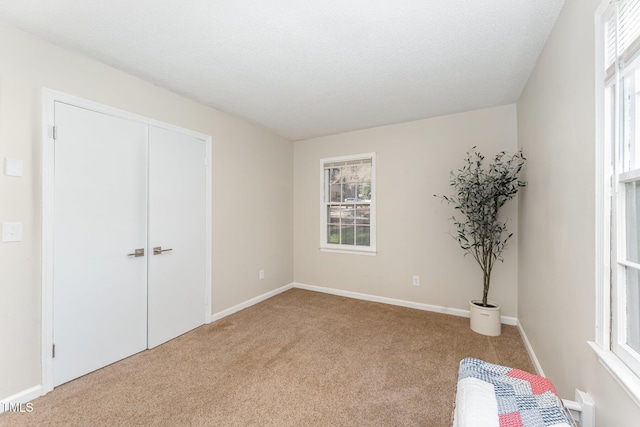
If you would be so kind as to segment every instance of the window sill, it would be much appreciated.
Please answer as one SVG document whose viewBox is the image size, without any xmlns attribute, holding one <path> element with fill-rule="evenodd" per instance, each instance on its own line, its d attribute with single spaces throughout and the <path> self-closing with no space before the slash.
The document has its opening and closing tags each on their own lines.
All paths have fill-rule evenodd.
<svg viewBox="0 0 640 427">
<path fill-rule="evenodd" d="M 640 406 L 640 378 L 612 352 L 605 350 L 597 343 L 589 341 L 588 344 L 597 355 L 601 363 L 605 368 L 622 387 L 633 400 L 636 404 Z"/>
<path fill-rule="evenodd" d="M 321 252 L 336 253 L 348 254 L 355 255 L 376 256 L 377 255 L 376 251 L 369 250 L 363 251 L 365 250 L 351 250 L 337 249 L 321 247 L 320 250 Z"/>
</svg>

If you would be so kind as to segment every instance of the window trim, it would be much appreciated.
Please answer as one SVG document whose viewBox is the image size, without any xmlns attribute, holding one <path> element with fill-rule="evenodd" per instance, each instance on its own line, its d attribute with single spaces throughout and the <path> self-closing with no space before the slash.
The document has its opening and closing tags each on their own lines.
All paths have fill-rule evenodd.
<svg viewBox="0 0 640 427">
<path fill-rule="evenodd" d="M 595 275 L 595 342 L 588 341 L 588 345 L 595 353 L 604 367 L 634 401 L 640 406 L 640 376 L 625 364 L 623 360 L 612 349 L 612 330 L 619 319 L 612 314 L 613 292 L 611 274 L 617 274 L 618 267 L 613 265 L 611 257 L 612 252 L 611 237 L 616 228 L 611 226 L 612 221 L 618 221 L 617 212 L 618 208 L 612 200 L 614 190 L 624 178 L 635 178 L 631 175 L 616 177 L 611 166 L 613 161 L 609 145 L 606 140 L 605 129 L 606 114 L 605 109 L 605 92 L 611 80 L 604 69 L 605 60 L 604 17 L 611 13 L 611 8 L 614 3 L 610 0 L 604 0 L 597 9 L 594 17 L 595 39 L 595 101 L 596 105 L 595 124 L 596 149 L 595 156 L 595 233 Z M 612 108 L 616 117 L 612 132 L 617 135 L 620 131 L 618 124 L 618 103 L 617 97 Z M 619 81 L 614 85 L 619 92 Z"/>
<path fill-rule="evenodd" d="M 376 182 L 376 152 L 366 153 L 326 158 L 320 158 L 320 251 L 338 253 L 376 256 L 377 253 L 376 244 L 377 215 L 376 204 L 377 199 Z M 370 217 L 370 246 L 343 245 L 327 243 L 327 213 L 325 197 L 325 178 L 324 165 L 328 163 L 346 161 L 362 160 L 363 159 L 371 159 L 371 201 L 369 205 L 371 210 Z"/>
</svg>

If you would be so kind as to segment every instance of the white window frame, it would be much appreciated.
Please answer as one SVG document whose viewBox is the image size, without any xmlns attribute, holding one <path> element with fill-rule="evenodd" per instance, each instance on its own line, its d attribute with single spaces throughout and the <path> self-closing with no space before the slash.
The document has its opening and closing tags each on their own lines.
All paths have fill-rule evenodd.
<svg viewBox="0 0 640 427">
<path fill-rule="evenodd" d="M 604 0 L 596 11 L 595 18 L 595 33 L 596 131 L 596 272 L 596 315 L 595 342 L 589 342 L 590 347 L 595 351 L 603 365 L 636 403 L 640 405 L 640 359 L 633 355 L 634 351 L 624 343 L 626 330 L 624 324 L 626 318 L 623 285 L 619 279 L 620 273 L 629 262 L 620 260 L 619 254 L 624 254 L 625 248 L 619 234 L 624 232 L 624 183 L 637 180 L 636 170 L 622 174 L 618 160 L 619 140 L 622 136 L 620 100 L 625 89 L 621 89 L 624 75 L 616 59 L 615 66 L 615 75 L 605 72 L 605 62 L 604 21 L 614 10 L 617 0 Z M 629 60 L 628 72 L 640 68 L 640 59 Z M 606 93 L 612 87 L 613 101 L 608 101 Z M 608 114 L 613 116 L 609 127 L 607 123 Z"/>
<path fill-rule="evenodd" d="M 320 159 L 320 250 L 324 252 L 332 252 L 365 255 L 376 255 L 376 202 L 377 198 L 376 185 L 376 156 L 374 152 L 368 153 L 326 158 Z M 337 162 L 365 160 L 363 159 L 371 159 L 371 201 L 369 202 L 370 208 L 370 246 L 364 246 L 333 244 L 327 242 L 327 228 L 328 223 L 327 212 L 327 207 L 329 203 L 327 200 L 327 189 L 325 181 L 325 164 Z"/>
</svg>

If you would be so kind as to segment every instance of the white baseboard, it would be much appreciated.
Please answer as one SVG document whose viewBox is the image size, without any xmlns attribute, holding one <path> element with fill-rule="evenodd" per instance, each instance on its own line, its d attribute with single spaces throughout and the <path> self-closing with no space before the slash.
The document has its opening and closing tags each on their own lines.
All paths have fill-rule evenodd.
<svg viewBox="0 0 640 427">
<path fill-rule="evenodd" d="M 291 284 L 288 284 L 272 291 L 266 293 L 253 298 L 237 305 L 213 314 L 211 316 L 210 322 L 214 322 L 239 311 L 261 302 L 290 289 L 295 285 Z"/>
<path fill-rule="evenodd" d="M 263 301 L 292 288 L 297 288 L 362 300 L 387 304 L 404 307 L 464 317 L 470 317 L 469 310 L 460 309 L 415 302 L 384 297 L 368 294 L 354 292 L 331 288 L 294 282 L 256 297 L 232 307 L 211 315 L 211 322 L 218 320 Z M 501 323 L 514 326 L 517 325 L 517 318 L 506 316 L 501 316 Z"/>
<path fill-rule="evenodd" d="M 10 410 L 10 405 L 21 404 L 25 404 L 29 402 L 34 399 L 43 395 L 43 389 L 41 385 L 38 385 L 8 397 L 4 399 L 0 400 L 0 413 L 2 413 Z"/>
<path fill-rule="evenodd" d="M 470 317 L 469 310 L 458 309 L 449 307 L 440 306 L 409 301 L 377 296 L 369 294 L 365 294 L 318 286 L 299 283 L 293 283 L 292 287 L 341 296 L 351 298 L 381 303 L 434 312 L 453 315 L 461 317 Z M 509 316 L 501 316 L 501 323 L 514 326 L 517 324 L 517 319 Z"/>
<path fill-rule="evenodd" d="M 531 344 L 526 334 L 522 325 L 518 319 L 517 326 L 519 330 L 524 343 L 528 353 L 533 363 L 536 370 L 537 375 L 545 377 L 544 373 Z"/>
</svg>

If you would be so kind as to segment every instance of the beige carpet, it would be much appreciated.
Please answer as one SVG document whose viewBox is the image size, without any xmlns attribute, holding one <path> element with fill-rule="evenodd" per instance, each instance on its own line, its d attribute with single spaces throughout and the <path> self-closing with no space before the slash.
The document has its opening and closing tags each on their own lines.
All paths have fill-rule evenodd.
<svg viewBox="0 0 640 427">
<path fill-rule="evenodd" d="M 469 331 L 468 319 L 345 298 L 297 289 L 293 289 L 211 324 L 199 328 L 155 349 L 143 352 L 59 387 L 47 395 L 33 401 L 33 413 L 7 413 L 0 415 L 0 425 L 67 426 L 129 426 L 136 425 L 183 426 L 448 426 L 450 421 L 458 363 L 462 358 L 470 356 L 532 372 L 533 368 L 516 327 L 504 326 L 501 337 L 485 337 Z"/>
</svg>

